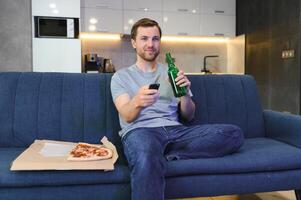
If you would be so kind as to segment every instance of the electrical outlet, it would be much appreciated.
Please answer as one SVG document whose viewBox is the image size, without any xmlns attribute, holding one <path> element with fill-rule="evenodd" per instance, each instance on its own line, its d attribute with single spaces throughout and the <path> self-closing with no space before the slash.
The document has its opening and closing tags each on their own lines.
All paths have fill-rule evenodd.
<svg viewBox="0 0 301 200">
<path fill-rule="evenodd" d="M 293 49 L 288 49 L 290 50 L 283 50 L 282 53 L 282 58 L 285 59 L 294 58 L 295 53 Z"/>
</svg>

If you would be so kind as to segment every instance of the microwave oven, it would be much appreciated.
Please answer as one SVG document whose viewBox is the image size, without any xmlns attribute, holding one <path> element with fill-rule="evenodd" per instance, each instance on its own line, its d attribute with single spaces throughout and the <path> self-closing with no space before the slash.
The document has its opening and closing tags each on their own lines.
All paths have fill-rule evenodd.
<svg viewBox="0 0 301 200">
<path fill-rule="evenodd" d="M 55 17 L 35 16 L 34 18 L 35 30 L 35 37 L 40 38 L 66 38 L 75 39 L 79 37 L 79 19 L 77 18 L 73 18 Z"/>
</svg>

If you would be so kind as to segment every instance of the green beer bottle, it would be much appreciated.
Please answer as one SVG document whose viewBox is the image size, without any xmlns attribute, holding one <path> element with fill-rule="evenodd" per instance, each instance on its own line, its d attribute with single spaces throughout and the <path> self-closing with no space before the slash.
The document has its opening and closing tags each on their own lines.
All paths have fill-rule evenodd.
<svg viewBox="0 0 301 200">
<path fill-rule="evenodd" d="M 176 84 L 175 80 L 179 71 L 179 69 L 175 66 L 174 61 L 173 61 L 170 53 L 166 53 L 166 61 L 168 65 L 168 74 L 170 81 L 171 84 L 173 89 L 174 95 L 176 97 L 180 97 L 186 95 L 186 87 L 181 87 L 177 85 Z"/>
</svg>

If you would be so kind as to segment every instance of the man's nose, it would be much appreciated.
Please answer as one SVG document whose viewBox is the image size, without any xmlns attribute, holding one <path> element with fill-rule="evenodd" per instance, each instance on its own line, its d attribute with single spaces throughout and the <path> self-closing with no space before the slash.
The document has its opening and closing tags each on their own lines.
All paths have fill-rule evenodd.
<svg viewBox="0 0 301 200">
<path fill-rule="evenodd" d="M 153 46 L 153 39 L 152 41 L 151 39 L 147 41 L 147 45 L 149 46 Z"/>
</svg>

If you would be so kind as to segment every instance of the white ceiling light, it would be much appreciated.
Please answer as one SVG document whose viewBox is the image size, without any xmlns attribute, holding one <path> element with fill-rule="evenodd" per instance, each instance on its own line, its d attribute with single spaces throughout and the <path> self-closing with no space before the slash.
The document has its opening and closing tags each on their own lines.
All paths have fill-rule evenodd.
<svg viewBox="0 0 301 200">
<path fill-rule="evenodd" d="M 52 9 L 56 8 L 56 4 L 55 3 L 51 3 L 50 2 L 49 7 Z"/>
<path fill-rule="evenodd" d="M 55 9 L 51 11 L 55 14 L 59 13 L 59 10 L 57 9 Z"/>
<path fill-rule="evenodd" d="M 116 34 L 100 33 L 96 33 L 86 32 L 88 33 L 83 32 L 81 33 L 80 34 L 80 38 L 83 39 L 89 39 L 106 40 L 121 40 L 121 38 L 120 34 Z"/>
<path fill-rule="evenodd" d="M 219 43 L 225 43 L 229 41 L 229 38 L 225 37 L 214 37 L 190 36 L 179 36 L 167 35 L 163 35 L 161 39 L 162 42 L 196 42 Z"/>
<path fill-rule="evenodd" d="M 134 24 L 134 20 L 133 19 L 129 19 L 128 22 L 130 25 Z"/>
<path fill-rule="evenodd" d="M 95 24 L 99 21 L 97 19 L 93 17 L 94 18 L 90 18 L 89 21 L 91 24 Z"/>
</svg>

